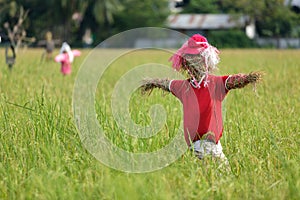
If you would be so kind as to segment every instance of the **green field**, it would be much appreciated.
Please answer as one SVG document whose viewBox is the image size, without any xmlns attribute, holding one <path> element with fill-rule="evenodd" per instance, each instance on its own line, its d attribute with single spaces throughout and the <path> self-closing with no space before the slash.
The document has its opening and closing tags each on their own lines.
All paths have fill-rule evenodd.
<svg viewBox="0 0 300 200">
<path fill-rule="evenodd" d="M 0 199 L 202 199 L 300 199 L 300 78 L 300 50 L 222 50 L 219 74 L 227 74 L 262 70 L 266 74 L 261 84 L 257 85 L 255 94 L 252 86 L 239 90 L 231 91 L 226 99 L 226 107 L 224 127 L 224 135 L 221 140 L 224 152 L 230 161 L 231 173 L 221 173 L 213 161 L 207 160 L 203 163 L 188 152 L 170 165 L 160 170 L 148 173 L 127 173 L 112 169 L 104 165 L 92 156 L 83 146 L 74 122 L 72 103 L 73 88 L 76 74 L 89 51 L 84 49 L 82 56 L 74 60 L 72 74 L 64 78 L 60 73 L 60 65 L 52 61 L 40 61 L 42 49 L 19 50 L 16 64 L 10 72 L 4 61 L 4 48 L 0 50 Z M 153 151 L 162 147 L 171 139 L 182 120 L 180 113 L 181 104 L 171 95 L 156 91 L 148 97 L 142 96 L 139 92 L 134 93 L 130 101 L 131 117 L 140 124 L 149 124 L 148 110 L 152 103 L 159 103 L 165 107 L 168 117 L 163 129 L 153 138 L 136 140 L 124 134 L 115 125 L 109 105 L 112 88 L 121 75 L 134 66 L 142 62 L 154 62 L 167 64 L 169 54 L 153 51 L 142 51 L 116 61 L 100 82 L 97 90 L 95 105 L 99 121 L 112 142 L 129 151 L 136 152 L 144 152 Z"/>
</svg>

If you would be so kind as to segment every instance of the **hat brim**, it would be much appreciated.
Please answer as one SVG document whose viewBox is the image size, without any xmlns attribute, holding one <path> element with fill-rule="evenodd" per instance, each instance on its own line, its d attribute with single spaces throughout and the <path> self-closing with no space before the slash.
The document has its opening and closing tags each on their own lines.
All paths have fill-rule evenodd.
<svg viewBox="0 0 300 200">
<path fill-rule="evenodd" d="M 194 54 L 192 55 L 200 54 L 203 50 L 203 48 L 192 48 L 188 47 L 186 48 L 182 51 L 184 55 L 185 54 Z"/>
</svg>

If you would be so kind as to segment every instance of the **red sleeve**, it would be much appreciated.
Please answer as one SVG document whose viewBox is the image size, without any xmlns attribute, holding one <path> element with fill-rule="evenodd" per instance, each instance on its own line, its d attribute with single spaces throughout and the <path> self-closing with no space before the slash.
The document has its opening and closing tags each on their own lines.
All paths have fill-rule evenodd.
<svg viewBox="0 0 300 200">
<path fill-rule="evenodd" d="M 216 97 L 221 100 L 223 100 L 228 92 L 229 91 L 226 87 L 225 85 L 227 80 L 229 76 L 227 75 L 223 76 L 217 76 L 217 79 L 215 80 L 216 88 Z"/>
<path fill-rule="evenodd" d="M 226 87 L 226 82 L 229 77 L 229 75 L 224 75 L 226 76 L 221 76 L 222 80 L 222 85 L 226 91 L 227 94 L 228 90 Z"/>
<path fill-rule="evenodd" d="M 170 93 L 171 91 L 173 95 L 180 99 L 182 99 L 183 90 L 184 91 L 186 91 L 188 82 L 185 80 L 171 80 L 169 86 Z"/>
</svg>

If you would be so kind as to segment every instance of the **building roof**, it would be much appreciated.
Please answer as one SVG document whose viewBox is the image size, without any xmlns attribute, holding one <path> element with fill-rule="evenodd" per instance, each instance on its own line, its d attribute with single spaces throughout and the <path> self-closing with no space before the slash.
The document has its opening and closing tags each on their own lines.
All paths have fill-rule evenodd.
<svg viewBox="0 0 300 200">
<path fill-rule="evenodd" d="M 300 0 L 285 0 L 284 3 L 285 5 L 289 5 L 293 6 L 300 7 Z"/>
<path fill-rule="evenodd" d="M 249 17 L 243 16 L 235 16 L 227 14 L 173 14 L 175 15 L 170 15 L 167 20 L 167 26 L 168 28 L 177 29 L 191 29 L 208 30 L 225 29 L 229 29 L 238 27 L 242 28 L 247 26 L 248 18 Z"/>
</svg>

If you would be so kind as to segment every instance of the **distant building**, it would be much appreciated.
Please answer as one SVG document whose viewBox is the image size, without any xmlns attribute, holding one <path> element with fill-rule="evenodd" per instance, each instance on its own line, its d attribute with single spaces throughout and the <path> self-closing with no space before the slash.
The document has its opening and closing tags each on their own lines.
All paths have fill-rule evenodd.
<svg viewBox="0 0 300 200">
<path fill-rule="evenodd" d="M 255 27 L 254 22 L 250 21 L 249 17 L 245 16 L 238 15 L 220 14 L 172 14 L 167 19 L 167 28 L 179 31 L 189 35 L 195 32 L 203 32 L 213 30 L 226 30 L 235 28 L 239 28 L 244 29 L 246 33 L 249 38 L 254 38 L 255 34 Z"/>
<path fill-rule="evenodd" d="M 284 5 L 288 6 L 292 6 L 291 7 L 296 13 L 300 13 L 300 0 L 285 0 L 284 3 Z"/>
<path fill-rule="evenodd" d="M 285 0 L 284 3 L 285 5 L 289 5 L 293 6 L 300 7 L 300 0 Z"/>
<path fill-rule="evenodd" d="M 166 27 L 180 32 L 187 35 L 191 35 L 197 33 L 205 34 L 210 31 L 215 30 L 222 30 L 239 29 L 244 30 L 249 39 L 254 39 L 256 43 L 260 46 L 267 46 L 281 48 L 300 48 L 300 38 L 265 38 L 259 37 L 256 33 L 255 21 L 250 20 L 249 16 L 243 15 L 217 14 L 179 14 L 189 2 L 189 0 L 169 0 L 169 7 L 172 13 L 167 19 L 166 23 Z M 285 6 L 290 6 L 293 11 L 299 14 L 300 12 L 300 0 L 284 0 L 283 2 Z"/>
</svg>

